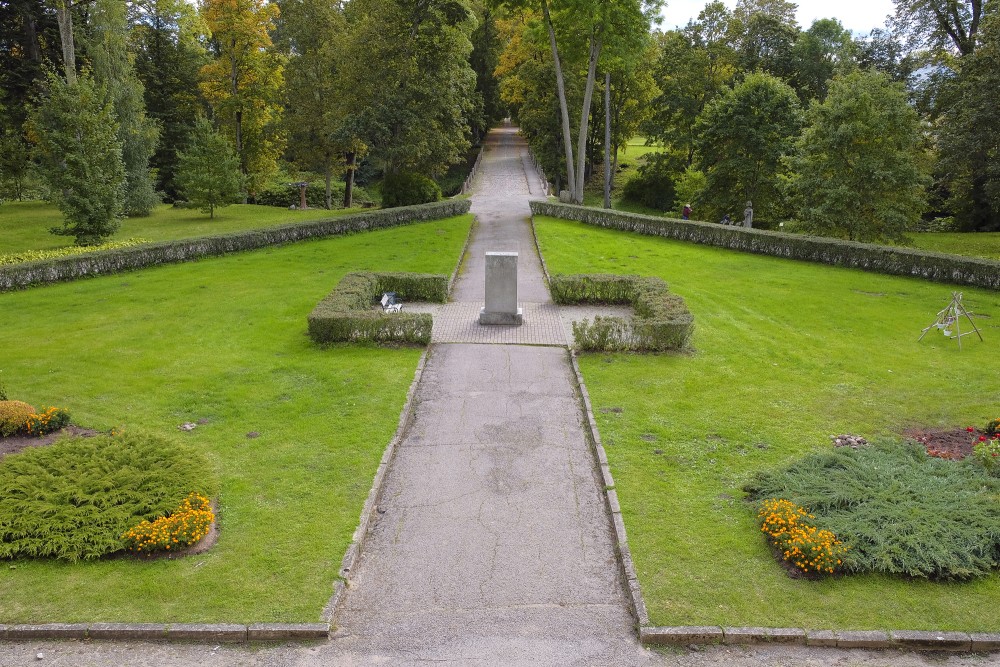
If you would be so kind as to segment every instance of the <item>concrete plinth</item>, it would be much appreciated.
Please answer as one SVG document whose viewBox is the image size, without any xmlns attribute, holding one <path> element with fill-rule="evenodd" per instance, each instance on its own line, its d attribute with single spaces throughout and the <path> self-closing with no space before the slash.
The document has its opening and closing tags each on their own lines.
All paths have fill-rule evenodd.
<svg viewBox="0 0 1000 667">
<path fill-rule="evenodd" d="M 485 305 L 480 312 L 479 323 L 483 325 L 520 325 L 523 321 L 523 310 L 517 307 L 517 270 L 518 252 L 487 252 L 485 271 Z"/>
</svg>

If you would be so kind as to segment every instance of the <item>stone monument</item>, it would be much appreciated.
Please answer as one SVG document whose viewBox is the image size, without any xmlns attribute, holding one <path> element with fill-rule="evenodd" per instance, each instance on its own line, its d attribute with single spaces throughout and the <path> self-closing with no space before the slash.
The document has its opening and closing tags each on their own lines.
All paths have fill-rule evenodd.
<svg viewBox="0 0 1000 667">
<path fill-rule="evenodd" d="M 487 252 L 485 258 L 485 307 L 480 310 L 479 325 L 520 325 L 523 321 L 522 309 L 517 307 L 517 252 Z"/>
</svg>

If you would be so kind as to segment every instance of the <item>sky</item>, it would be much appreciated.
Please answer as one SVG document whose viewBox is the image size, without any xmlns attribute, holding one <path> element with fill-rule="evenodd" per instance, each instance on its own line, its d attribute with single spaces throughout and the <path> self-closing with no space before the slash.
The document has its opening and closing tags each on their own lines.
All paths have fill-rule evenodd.
<svg viewBox="0 0 1000 667">
<path fill-rule="evenodd" d="M 895 11 L 892 0 L 840 0 L 833 2 L 826 0 L 798 0 L 797 21 L 802 29 L 807 29 L 816 18 L 837 18 L 849 30 L 858 35 L 867 34 L 874 28 L 883 26 L 887 16 Z M 694 19 L 709 0 L 667 0 L 667 6 L 663 11 L 664 20 L 660 27 L 664 30 L 686 25 L 690 19 Z M 736 0 L 724 0 L 725 4 L 731 9 L 736 5 Z"/>
</svg>

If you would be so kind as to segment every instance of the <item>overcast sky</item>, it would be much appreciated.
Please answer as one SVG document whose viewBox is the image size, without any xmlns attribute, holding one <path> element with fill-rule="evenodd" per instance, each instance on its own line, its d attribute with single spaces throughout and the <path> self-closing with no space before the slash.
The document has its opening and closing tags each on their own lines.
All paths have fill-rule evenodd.
<svg viewBox="0 0 1000 667">
<path fill-rule="evenodd" d="M 867 34 L 874 28 L 883 26 L 887 15 L 893 13 L 894 7 L 892 0 L 840 0 L 834 3 L 827 0 L 799 0 L 798 4 L 797 19 L 800 27 L 807 29 L 816 18 L 837 18 L 848 29 L 857 34 Z M 690 19 L 694 19 L 709 0 L 667 0 L 667 6 L 663 12 L 664 20 L 660 27 L 664 30 L 687 24 Z M 724 0 L 725 4 L 731 9 L 736 5 L 736 0 Z"/>
</svg>

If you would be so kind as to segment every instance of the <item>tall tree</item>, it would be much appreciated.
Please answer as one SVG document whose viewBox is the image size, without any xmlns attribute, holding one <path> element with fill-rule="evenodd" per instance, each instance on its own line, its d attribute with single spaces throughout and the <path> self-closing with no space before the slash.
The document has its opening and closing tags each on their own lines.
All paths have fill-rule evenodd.
<svg viewBox="0 0 1000 667">
<path fill-rule="evenodd" d="M 285 72 L 287 109 L 284 116 L 290 150 L 295 161 L 308 168 L 317 168 L 325 176 L 325 207 L 332 208 L 332 178 L 343 170 L 343 157 L 352 147 L 345 129 L 347 116 L 338 85 L 342 45 L 345 39 L 346 20 L 336 0 L 284 0 L 281 5 L 282 35 L 289 55 Z"/>
<path fill-rule="evenodd" d="M 119 0 L 97 0 L 91 17 L 92 27 L 87 51 L 91 62 L 95 79 L 104 89 L 115 112 L 126 177 L 124 196 L 124 210 L 127 216 L 148 216 L 159 199 L 155 191 L 150 170 L 150 160 L 156 148 L 160 133 L 158 125 L 145 113 L 144 89 L 134 70 L 132 58 L 127 49 L 127 29 L 126 6 Z"/>
<path fill-rule="evenodd" d="M 150 161 L 156 175 L 156 186 L 171 202 L 178 195 L 174 179 L 178 147 L 186 145 L 198 115 L 207 112 L 207 106 L 198 88 L 199 71 L 208 61 L 208 55 L 201 41 L 205 29 L 193 6 L 184 0 L 134 0 L 131 39 L 135 54 L 135 70 L 143 86 L 147 115 L 161 126 L 161 139 Z"/>
<path fill-rule="evenodd" d="M 797 151 L 789 161 L 793 173 L 792 186 L 798 206 L 798 216 L 812 233 L 863 241 L 901 240 L 905 231 L 918 220 L 926 204 L 925 186 L 927 179 L 922 169 L 922 135 L 918 114 L 908 103 L 905 89 L 882 73 L 857 71 L 832 81 L 828 98 L 821 104 L 814 104 L 809 112 L 809 124 L 797 142 Z"/>
<path fill-rule="evenodd" d="M 1000 107 L 997 103 L 997 91 L 1000 87 L 1000 16 L 992 16 L 983 23 L 980 44 L 974 53 L 962 59 L 961 70 L 948 91 L 954 102 L 942 117 L 940 125 L 940 167 L 951 190 L 951 207 L 962 229 L 972 231 L 1000 231 Z"/>
<path fill-rule="evenodd" d="M 500 94 L 498 78 L 495 74 L 503 48 L 498 27 L 496 11 L 486 3 L 476 8 L 478 24 L 471 37 L 473 48 L 470 58 L 470 64 L 476 75 L 476 91 L 481 108 L 477 118 L 473 119 L 472 128 L 473 140 L 477 142 L 481 140 L 492 126 L 503 117 L 504 112 Z"/>
<path fill-rule="evenodd" d="M 803 120 L 798 99 L 791 87 L 771 75 L 760 73 L 748 74 L 743 82 L 709 104 L 697 121 L 699 163 L 707 176 L 706 187 L 702 194 L 701 209 L 716 218 L 744 210 L 745 201 L 752 201 L 756 220 L 774 221 L 784 213 L 780 181 L 787 171 L 781 159 L 791 152 Z"/>
<path fill-rule="evenodd" d="M 786 81 L 790 79 L 794 71 L 792 51 L 799 33 L 795 17 L 796 4 L 785 0 L 738 0 L 730 25 L 730 38 L 738 54 L 740 69 L 748 72 L 759 70 L 772 74 Z"/>
<path fill-rule="evenodd" d="M 731 17 L 723 2 L 717 1 L 708 4 L 695 21 L 690 22 L 683 30 L 670 31 L 659 36 L 658 41 L 659 56 L 654 71 L 654 79 L 661 92 L 653 102 L 652 117 L 646 126 L 647 136 L 666 147 L 675 159 L 675 171 L 682 171 L 693 163 L 696 137 L 694 129 L 696 120 L 709 102 L 726 90 L 736 72 L 735 66 L 736 56 L 726 37 Z"/>
<path fill-rule="evenodd" d="M 896 29 L 908 35 L 913 46 L 956 52 L 961 56 L 969 55 L 975 51 L 979 29 L 987 10 L 988 0 L 895 0 L 896 10 L 894 23 Z"/>
<path fill-rule="evenodd" d="M 86 71 L 70 84 L 53 75 L 47 81 L 47 94 L 29 119 L 29 135 L 36 144 L 44 177 L 48 180 L 64 218 L 63 227 L 49 230 L 56 234 L 74 236 L 77 245 L 93 245 L 101 242 L 116 231 L 120 225 L 125 174 L 117 132 L 117 120 L 107 97 Z"/>
<path fill-rule="evenodd" d="M 419 172 L 433 176 L 442 173 L 447 165 L 460 161 L 469 147 L 469 117 L 473 110 L 475 75 L 469 64 L 474 17 L 465 0 L 353 0 L 344 8 L 348 19 L 348 38 L 342 62 L 342 90 L 349 110 L 348 135 L 356 137 L 371 149 L 369 157 L 390 176 L 404 172 Z M 379 75 L 372 77 L 372 63 L 378 63 Z"/>
<path fill-rule="evenodd" d="M 800 34 L 792 49 L 793 71 L 791 83 L 804 103 L 814 99 L 822 101 L 826 97 L 828 83 L 835 73 L 846 73 L 855 67 L 855 44 L 850 32 L 836 19 L 817 19 L 808 29 Z"/>
<path fill-rule="evenodd" d="M 190 136 L 190 142 L 186 149 L 177 155 L 177 184 L 180 192 L 186 199 L 214 218 L 214 209 L 234 203 L 241 195 L 242 178 L 239 169 L 239 160 L 229 143 L 214 130 L 210 121 L 199 117 Z"/>
<path fill-rule="evenodd" d="M 0 120 L 9 130 L 18 132 L 26 119 L 29 106 L 27 102 L 43 78 L 43 66 L 46 61 L 54 63 L 59 61 L 61 51 L 55 14 L 40 0 L 7 0 L 0 3 L 0 104 L 5 104 Z"/>
<path fill-rule="evenodd" d="M 201 69 L 201 90 L 212 107 L 224 133 L 230 138 L 240 159 L 241 171 L 246 178 L 249 194 L 260 190 L 277 167 L 276 161 L 284 149 L 285 141 L 280 124 L 283 83 L 283 59 L 273 47 L 270 35 L 279 13 L 278 5 L 259 0 L 201 0 L 201 13 L 212 36 L 211 42 L 216 59 Z"/>
</svg>

